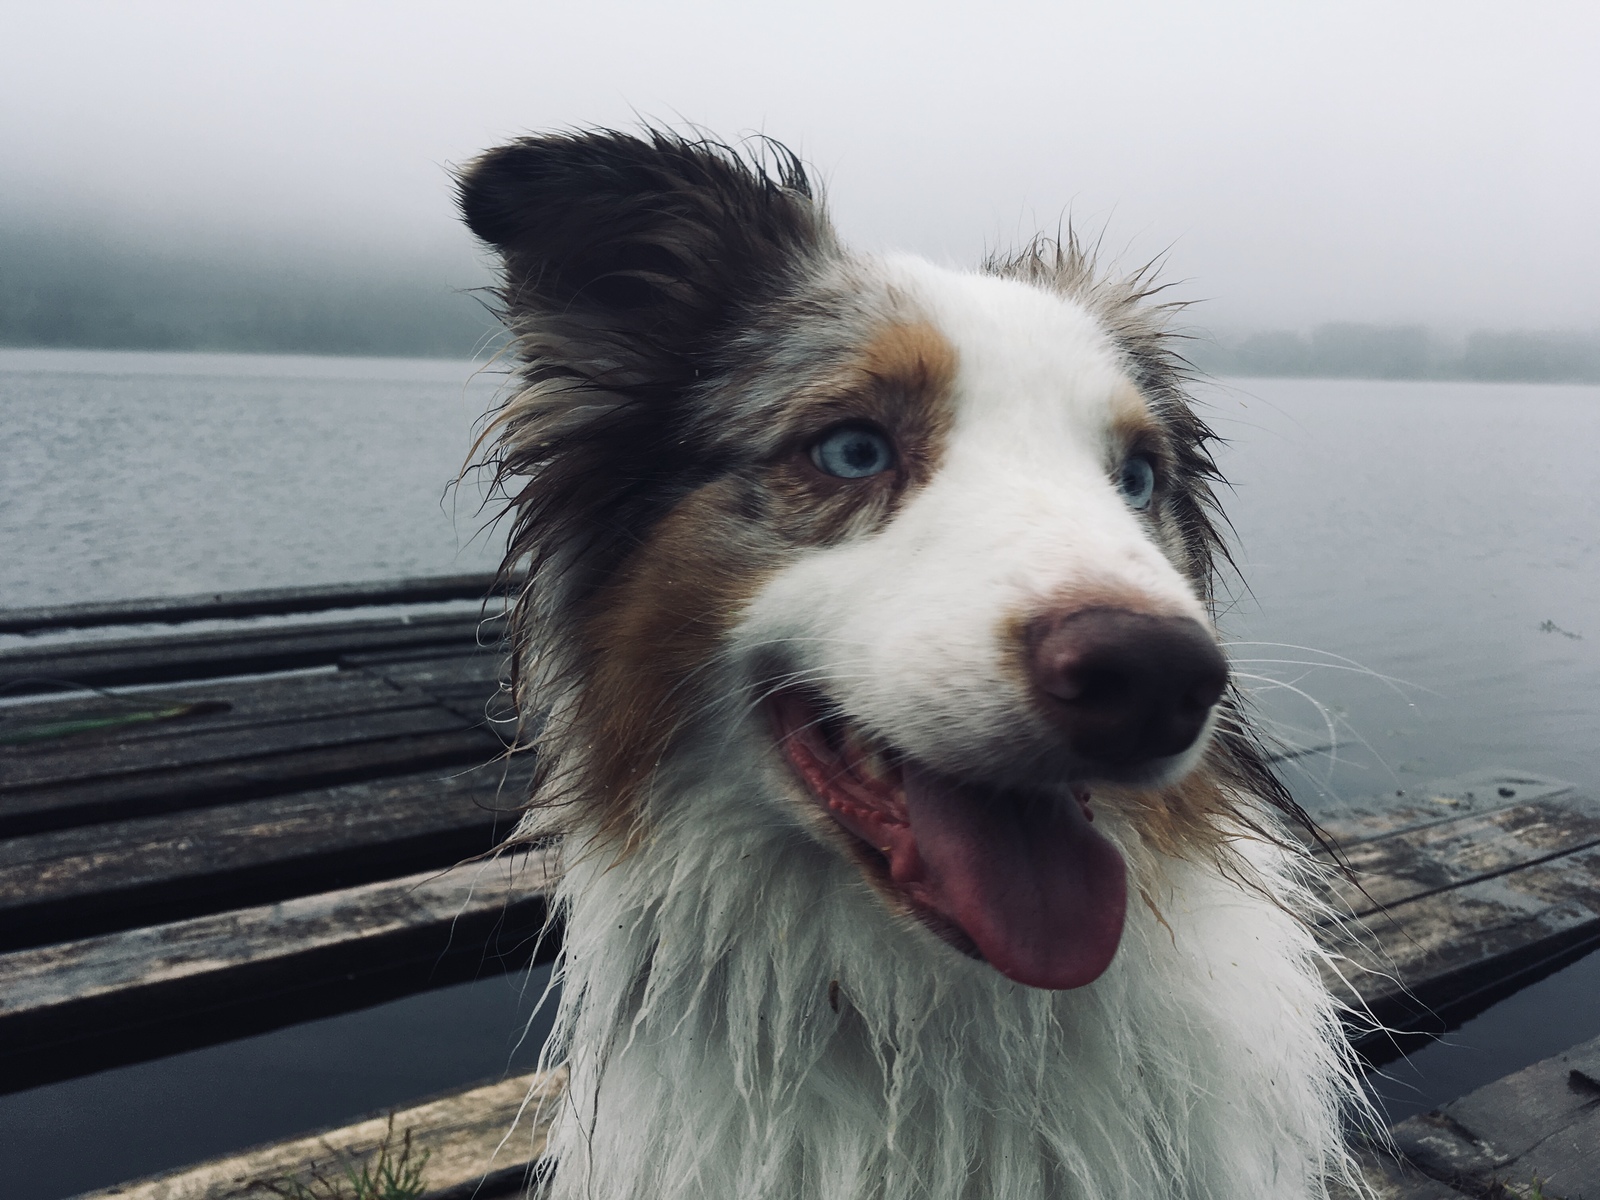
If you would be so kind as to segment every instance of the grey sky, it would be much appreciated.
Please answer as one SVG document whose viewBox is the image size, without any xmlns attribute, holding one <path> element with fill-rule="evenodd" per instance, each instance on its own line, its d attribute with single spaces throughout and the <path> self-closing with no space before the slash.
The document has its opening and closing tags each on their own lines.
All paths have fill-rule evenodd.
<svg viewBox="0 0 1600 1200">
<path fill-rule="evenodd" d="M 1600 326 L 1600 6 L 1593 3 L 1072 3 L 676 2 L 460 3 L 0 4 L 0 205 L 9 217 L 95 218 L 172 238 L 235 236 L 281 245 L 335 238 L 394 257 L 460 255 L 445 168 L 520 130 L 654 120 L 696 122 L 728 138 L 760 129 L 796 146 L 824 175 L 845 237 L 866 248 L 905 248 L 963 264 L 1071 213 L 1126 264 L 1169 250 L 1167 272 L 1184 298 L 1210 298 L 1198 319 L 1214 326 L 1294 326 L 1332 319 L 1425 321 L 1444 326 Z"/>
</svg>

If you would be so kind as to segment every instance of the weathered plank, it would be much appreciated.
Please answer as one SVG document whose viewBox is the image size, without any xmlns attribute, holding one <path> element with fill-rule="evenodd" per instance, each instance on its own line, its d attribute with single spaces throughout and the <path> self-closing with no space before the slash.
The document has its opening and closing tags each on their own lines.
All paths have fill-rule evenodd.
<svg viewBox="0 0 1600 1200">
<path fill-rule="evenodd" d="M 79 1200 L 255 1200 L 272 1193 L 261 1185 L 291 1179 L 310 1185 L 316 1172 L 338 1179 L 348 1165 L 371 1161 L 386 1143 L 394 1153 L 406 1130 L 412 1131 L 411 1150 L 414 1160 L 426 1153 L 425 1200 L 494 1200 L 521 1192 L 529 1166 L 543 1151 L 548 1122 L 565 1084 L 565 1071 L 559 1068 L 546 1074 L 526 1074 L 463 1090 L 384 1116 L 377 1116 L 355 1124 L 268 1146 L 82 1196 Z"/>
<path fill-rule="evenodd" d="M 348 656 L 340 661 L 347 666 L 380 676 L 397 688 L 414 689 L 428 695 L 469 720 L 481 722 L 508 743 L 515 735 L 518 719 L 517 709 L 509 691 L 509 671 L 502 655 L 482 654 L 467 656 L 437 657 L 398 656 L 385 654 Z"/>
<path fill-rule="evenodd" d="M 1600 943 L 1600 855 L 1589 853 L 1402 906 L 1373 920 L 1368 937 L 1335 944 L 1349 958 L 1342 968 L 1357 986 L 1373 1017 L 1395 1030 L 1440 1033 L 1562 961 Z"/>
<path fill-rule="evenodd" d="M 1409 1164 L 1398 1160 L 1389 1153 L 1375 1150 L 1365 1150 L 1358 1157 L 1363 1176 L 1373 1196 L 1380 1200 L 1467 1200 L 1465 1194 L 1420 1172 Z M 1357 1200 L 1352 1192 L 1342 1188 L 1334 1190 L 1335 1200 Z"/>
<path fill-rule="evenodd" d="M 338 1008 L 327 997 L 369 1002 L 524 965 L 539 948 L 544 959 L 554 953 L 554 943 L 540 941 L 553 860 L 544 852 L 533 852 L 331 892 L 0 955 L 0 1079 L 7 1090 L 268 1029 Z"/>
<path fill-rule="evenodd" d="M 1513 801 L 1485 812 L 1427 824 L 1355 844 L 1344 856 L 1355 877 L 1338 881 L 1332 893 L 1336 904 L 1361 916 L 1439 892 L 1500 875 L 1600 843 L 1600 802 L 1569 791 L 1527 802 Z"/>
<path fill-rule="evenodd" d="M 239 728 L 297 716 L 386 710 L 416 706 L 420 701 L 417 692 L 371 673 L 323 668 L 244 680 L 213 680 L 161 685 L 116 693 L 88 690 L 41 696 L 0 709 L 0 787 L 14 778 L 10 764 L 58 752 L 76 754 L 107 739 L 128 742 L 186 732 Z M 149 720 L 147 714 L 197 706 L 199 711 Z M 486 694 L 493 684 L 483 684 Z"/>
<path fill-rule="evenodd" d="M 443 777 L 436 772 L 0 840 L 0 949 L 12 949 L 334 888 L 451 864 L 489 850 L 512 827 L 527 773 L 519 761 L 514 772 L 503 762 Z"/>
<path fill-rule="evenodd" d="M 503 621 L 496 617 L 481 620 L 474 615 L 425 614 L 381 619 L 281 625 L 116 641 L 99 641 L 0 653 L 0 685 L 11 695 L 54 691 L 64 682 L 104 687 L 292 670 L 337 663 L 343 655 L 407 647 L 472 647 L 493 645 L 502 636 Z"/>
<path fill-rule="evenodd" d="M 1351 885 L 1337 885 L 1333 891 L 1361 915 L 1321 927 L 1322 941 L 1346 960 L 1328 971 L 1329 982 L 1351 1002 L 1363 1001 L 1378 1020 L 1396 1029 L 1436 1032 L 1494 997 L 1514 991 L 1522 978 L 1600 942 L 1600 807 L 1555 780 L 1484 773 L 1461 791 L 1465 814 L 1441 819 L 1426 808 L 1402 820 L 1377 811 L 1368 827 L 1348 820 L 1342 832 L 1353 839 L 1347 857 L 1359 872 L 1355 880 L 1383 907 L 1378 908 Z M 1371 826 L 1384 832 L 1367 838 Z"/>
<path fill-rule="evenodd" d="M 157 735 L 115 734 L 76 745 L 4 758 L 0 795 L 53 789 L 68 785 L 92 787 L 107 800 L 122 795 L 124 786 L 134 795 L 143 794 L 190 769 L 215 764 L 368 741 L 437 733 L 469 728 L 467 720 L 415 692 L 402 703 L 367 711 L 324 711 L 221 729 L 207 726 L 171 728 Z"/>
<path fill-rule="evenodd" d="M 0 710 L 0 836 L 115 816 L 153 797 L 152 810 L 215 802 L 208 789 L 243 787 L 249 795 L 272 791 L 271 774 L 281 775 L 279 790 L 438 763 L 468 762 L 493 756 L 516 726 L 508 697 L 498 692 L 496 655 L 470 652 L 427 660 L 427 668 L 385 678 L 367 670 L 323 670 L 312 674 L 156 687 L 113 696 L 88 693 L 40 700 Z M 304 752 L 377 741 L 390 744 L 335 766 L 322 753 L 302 762 Z M 495 738 L 461 737 L 442 755 L 436 738 L 395 746 L 392 740 L 464 730 L 476 726 Z M 267 758 L 267 768 L 241 780 L 209 769 L 220 762 Z"/>
<path fill-rule="evenodd" d="M 1340 829 L 1350 844 L 1349 856 L 1382 912 L 1358 892 L 1343 894 L 1367 919 L 1323 930 L 1329 942 L 1351 955 L 1352 1002 L 1365 1004 L 1384 1021 L 1399 1022 L 1416 1017 L 1419 1005 L 1446 1006 L 1481 988 L 1503 985 L 1508 974 L 1600 937 L 1600 808 L 1554 780 L 1486 773 L 1467 782 L 1429 790 L 1407 814 L 1375 810 L 1366 820 L 1346 814 Z M 1600 1133 L 1588 1124 L 1600 1102 L 1600 1050 L 1569 1064 L 1568 1082 L 1580 1098 L 1551 1109 L 1534 1127 L 1505 1126 L 1528 1144 L 1514 1155 L 1499 1150 L 1487 1160 L 1495 1171 L 1513 1163 L 1552 1181 L 1586 1164 Z M 1465 1194 L 1483 1195 L 1494 1179 L 1486 1176 L 1451 1175 L 1430 1165 L 1428 1174 L 1375 1152 L 1365 1164 L 1375 1194 L 1390 1200 L 1457 1200 Z M 1450 1106 L 1444 1117 L 1419 1119 L 1429 1139 L 1474 1128 Z M 162 1177 L 211 1188 L 221 1178 L 211 1166 Z M 225 1191 L 123 1192 L 144 1200 L 235 1195 Z M 433 668 L 416 659 L 403 686 L 423 686 Z M 305 1164 L 306 1146 L 267 1149 L 288 1157 L 272 1161 Z M 1468 1132 L 1465 1144 L 1481 1168 L 1485 1136 Z M 515 1185 L 527 1165 L 524 1159 L 493 1181 Z M 263 1177 L 240 1169 L 227 1177 L 230 1187 Z M 1458 1111 L 1483 1124 L 1490 1120 L 1465 1100 Z M 1547 1197 L 1573 1195 L 1545 1183 Z M 70 984 L 57 1001 L 70 1004 Z M 1502 1142 L 1523 1145 L 1503 1131 Z"/>
<path fill-rule="evenodd" d="M 1595 1039 L 1490 1084 L 1431 1113 L 1404 1120 L 1393 1131 L 1397 1145 L 1411 1163 L 1433 1177 L 1448 1182 L 1473 1195 L 1529 1196 L 1536 1181 L 1546 1200 L 1573 1200 L 1600 1196 L 1600 1039 Z"/>
<path fill-rule="evenodd" d="M 376 736 L 373 723 L 358 722 L 349 740 L 333 744 L 144 773 L 113 781 L 91 780 L 0 796 L 0 835 L 13 836 L 83 824 L 247 800 L 259 797 L 441 767 L 478 765 L 492 760 L 504 751 L 501 741 L 461 716 L 440 708 L 416 710 L 411 730 L 388 728 L 388 736 Z"/>
<path fill-rule="evenodd" d="M 137 624 L 181 623 L 190 621 L 318 612 L 357 607 L 429 603 L 486 598 L 498 592 L 498 581 L 493 573 L 474 573 L 362 583 L 249 590 L 0 610 L 0 634 L 34 634 L 54 630 Z"/>
<path fill-rule="evenodd" d="M 1485 812 L 1514 803 L 1528 803 L 1567 794 L 1575 789 L 1572 784 L 1530 772 L 1482 770 L 1387 794 L 1355 800 L 1319 814 L 1318 821 L 1325 833 L 1345 850 L 1369 840 Z"/>
<path fill-rule="evenodd" d="M 309 1185 L 317 1174 L 335 1176 L 347 1166 L 372 1161 L 387 1143 L 391 1154 L 410 1130 L 413 1157 L 428 1154 L 424 1200 L 493 1200 L 521 1194 L 532 1164 L 543 1151 L 548 1125 L 565 1084 L 565 1068 L 545 1073 L 532 1073 L 466 1089 L 386 1115 L 265 1146 L 81 1196 L 77 1200 L 249 1200 L 267 1193 L 261 1184 L 292 1180 Z M 1383 1153 L 1362 1155 L 1364 1177 L 1378 1200 L 1466 1200 L 1465 1194 Z"/>
<path fill-rule="evenodd" d="M 436 650 L 429 649 L 421 652 L 346 655 L 340 661 L 347 667 L 359 668 L 388 680 L 397 687 L 414 687 L 430 695 L 466 687 L 487 692 L 499 686 L 508 676 L 502 656 L 487 653 L 442 655 Z"/>
</svg>

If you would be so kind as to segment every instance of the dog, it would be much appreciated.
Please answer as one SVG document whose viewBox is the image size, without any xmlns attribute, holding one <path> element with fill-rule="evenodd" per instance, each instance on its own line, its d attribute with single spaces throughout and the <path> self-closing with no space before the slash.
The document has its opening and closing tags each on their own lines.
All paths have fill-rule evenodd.
<svg viewBox="0 0 1600 1200">
<path fill-rule="evenodd" d="M 1360 1085 L 1308 924 L 1310 860 L 1289 828 L 1302 815 L 1274 776 L 1233 685 L 1212 621 L 1221 560 L 1210 431 L 1195 412 L 1151 274 L 1103 275 L 1076 239 L 1040 240 L 973 273 L 842 247 L 802 163 L 772 142 L 744 149 L 652 129 L 528 136 L 485 153 L 458 175 L 464 221 L 500 258 L 499 301 L 517 363 L 515 384 L 483 435 L 509 514 L 507 567 L 529 573 L 511 616 L 516 692 L 536 732 L 537 779 L 520 836 L 560 847 L 561 1000 L 549 1056 L 570 1071 L 537 1187 L 554 1200 L 1039 1200 L 1300 1200 L 1359 1185 L 1346 1140 Z"/>
</svg>

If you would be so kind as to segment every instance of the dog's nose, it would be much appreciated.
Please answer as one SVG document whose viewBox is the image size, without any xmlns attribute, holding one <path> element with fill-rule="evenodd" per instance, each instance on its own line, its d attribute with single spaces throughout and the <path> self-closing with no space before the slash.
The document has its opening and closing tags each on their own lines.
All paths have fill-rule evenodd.
<svg viewBox="0 0 1600 1200">
<path fill-rule="evenodd" d="M 1071 749 L 1080 757 L 1110 766 L 1123 767 L 1180 753 L 1194 743 L 1227 683 L 1228 665 L 1213 636 L 1197 621 L 1184 617 L 1163 617 L 1108 607 L 1045 615 L 1031 622 L 1027 630 L 1029 671 L 1050 717 L 1066 734 Z"/>
</svg>

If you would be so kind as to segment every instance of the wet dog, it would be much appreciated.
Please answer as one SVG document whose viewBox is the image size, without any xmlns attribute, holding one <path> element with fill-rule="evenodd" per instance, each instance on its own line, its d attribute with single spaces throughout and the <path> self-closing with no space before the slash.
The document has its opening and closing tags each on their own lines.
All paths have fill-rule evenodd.
<svg viewBox="0 0 1600 1200">
<path fill-rule="evenodd" d="M 490 460 L 512 508 L 507 564 L 529 571 L 512 620 L 520 702 L 538 724 L 539 778 L 522 832 L 562 844 L 563 992 L 553 1053 L 571 1069 L 543 1187 L 563 1199 L 1308 1198 L 1349 1173 L 1341 1117 L 1355 1082 L 1306 923 L 1302 857 L 1281 830 L 1294 811 L 1243 718 L 1212 623 L 1218 540 L 1208 442 L 1146 277 L 1103 277 L 1075 243 L 1042 241 L 972 273 L 842 248 L 800 163 L 770 144 L 755 158 L 710 142 L 599 132 L 524 138 L 485 154 L 461 174 L 465 221 L 501 257 L 503 312 L 519 364 L 516 388 L 492 420 Z"/>
</svg>

